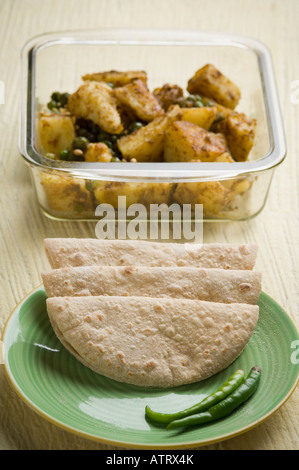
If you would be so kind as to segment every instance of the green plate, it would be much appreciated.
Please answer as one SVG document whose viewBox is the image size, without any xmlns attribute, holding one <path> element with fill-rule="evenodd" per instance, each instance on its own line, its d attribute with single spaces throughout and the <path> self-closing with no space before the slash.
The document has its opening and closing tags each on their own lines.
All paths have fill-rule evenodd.
<svg viewBox="0 0 299 470">
<path fill-rule="evenodd" d="M 260 316 L 257 326 L 249 342 L 241 355 L 231 366 L 211 378 L 199 383 L 166 390 L 157 389 L 151 390 L 116 382 L 95 373 L 85 367 L 66 351 L 54 334 L 46 312 L 46 294 L 41 286 L 27 296 L 14 310 L 7 321 L 2 338 L 4 349 L 4 364 L 7 375 L 13 387 L 21 398 L 38 413 L 46 419 L 66 430 L 87 438 L 115 446 L 138 449 L 154 449 L 189 448 L 217 442 L 240 434 L 258 425 L 272 414 L 288 399 L 295 388 L 299 378 L 299 360 L 298 333 L 290 318 L 277 303 L 264 293 L 259 298 Z M 262 378 L 257 392 L 243 405 L 227 418 L 195 428 L 169 431 L 146 421 L 144 414 L 145 405 L 149 404 L 153 409 L 170 412 L 189 406 L 213 391 L 238 368 L 243 368 L 247 374 L 253 365 L 260 365 L 262 369 Z"/>
</svg>

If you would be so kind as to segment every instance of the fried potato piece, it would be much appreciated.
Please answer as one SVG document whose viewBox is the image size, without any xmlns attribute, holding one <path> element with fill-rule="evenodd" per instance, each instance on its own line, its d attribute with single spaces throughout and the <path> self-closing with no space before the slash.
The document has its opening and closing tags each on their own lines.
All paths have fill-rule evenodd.
<svg viewBox="0 0 299 470">
<path fill-rule="evenodd" d="M 222 186 L 223 184 L 223 186 L 231 191 L 231 199 L 235 196 L 239 194 L 243 194 L 245 192 L 250 188 L 252 184 L 249 179 L 250 178 L 244 177 L 239 177 L 241 178 L 223 180 L 219 181 Z M 232 163 L 235 161 L 232 157 L 228 152 L 226 152 L 215 159 L 216 162 L 223 162 Z"/>
<path fill-rule="evenodd" d="M 217 116 L 219 120 L 225 119 L 226 118 L 232 114 L 234 114 L 237 112 L 227 107 L 215 102 L 213 99 L 211 102 L 216 108 L 217 110 Z"/>
<path fill-rule="evenodd" d="M 75 116 L 91 120 L 106 132 L 110 133 L 119 134 L 123 129 L 121 118 L 117 109 L 117 104 L 111 88 L 105 82 L 87 81 L 79 87 L 77 91 L 70 95 L 68 102 L 68 109 Z"/>
<path fill-rule="evenodd" d="M 72 146 L 72 143 L 75 137 L 75 130 L 73 118 L 68 113 L 64 114 L 60 113 L 45 114 L 41 114 L 39 122 L 39 132 L 40 142 L 45 152 L 53 153 L 57 156 L 59 156 L 60 151 L 64 149 L 70 150 Z"/>
<path fill-rule="evenodd" d="M 122 104 L 123 103 L 118 102 L 117 105 L 117 109 L 121 118 L 121 120 L 123 127 L 125 130 L 129 128 L 131 124 L 132 124 L 137 121 L 136 115 L 132 109 L 130 109 Z"/>
<path fill-rule="evenodd" d="M 217 107 L 191 107 L 189 108 L 182 108 L 182 121 L 187 121 L 197 125 L 198 126 L 207 130 L 209 130 L 217 115 Z"/>
<path fill-rule="evenodd" d="M 194 204 L 203 204 L 203 215 L 217 215 L 228 203 L 231 197 L 230 190 L 226 188 L 217 181 L 210 181 L 208 182 L 180 183 L 178 183 L 173 195 L 174 201 L 180 204 L 190 204 L 194 208 Z"/>
<path fill-rule="evenodd" d="M 117 87 L 125 85 L 133 81 L 134 80 L 139 79 L 147 83 L 147 73 L 144 71 L 127 71 L 125 72 L 112 70 L 110 71 L 96 73 L 86 74 L 81 78 L 85 81 L 94 81 L 110 83 Z"/>
<path fill-rule="evenodd" d="M 197 126 L 198 125 L 185 121 L 175 121 L 169 126 L 165 132 L 164 153 L 164 160 L 168 162 L 176 162 L 199 161 L 208 162 L 213 161 L 219 156 L 227 151 L 227 148 L 224 136 L 221 134 L 215 134 Z"/>
<path fill-rule="evenodd" d="M 104 182 L 103 181 L 94 183 L 93 188 L 93 192 L 96 203 L 101 204 L 111 204 L 114 208 L 118 208 L 118 196 L 126 196 L 126 208 L 132 204 L 139 203 L 148 208 L 152 204 L 157 204 L 168 203 L 171 192 L 172 186 L 170 183 L 138 183 Z"/>
<path fill-rule="evenodd" d="M 209 130 L 216 133 L 225 133 L 226 118 L 233 114 L 236 114 L 236 111 L 233 110 L 219 104 L 214 101 L 212 101 L 213 105 L 216 109 L 217 110 L 216 117 L 211 126 Z"/>
<path fill-rule="evenodd" d="M 244 113 L 240 113 L 229 115 L 225 120 L 224 125 L 224 132 L 230 152 L 235 160 L 240 161 L 246 161 L 251 150 L 253 146 L 256 132 L 256 127 L 257 123 L 256 119 L 252 119 L 248 118 Z"/>
<path fill-rule="evenodd" d="M 224 210 L 229 203 L 238 195 L 242 195 L 252 187 L 252 183 L 249 178 L 243 177 L 238 178 L 216 181 L 192 183 L 180 183 L 178 184 L 174 193 L 174 200 L 180 204 L 189 203 L 193 205 L 196 204 L 203 204 L 203 209 L 204 215 L 211 216 L 215 215 Z M 217 162 L 233 163 L 235 161 L 229 153 L 229 152 L 225 152 L 214 159 Z"/>
<path fill-rule="evenodd" d="M 92 143 L 88 144 L 87 150 L 84 155 L 84 160 L 87 162 L 110 162 L 113 157 L 113 155 L 111 151 L 105 143 L 101 142 L 97 143 Z"/>
<path fill-rule="evenodd" d="M 85 188 L 85 180 L 80 178 L 66 177 L 58 175 L 45 173 L 41 175 L 41 183 L 44 189 L 48 208 L 56 212 L 67 213 L 72 213 L 79 214 L 83 212 L 88 212 L 93 210 L 93 202 L 91 193 Z"/>
<path fill-rule="evenodd" d="M 118 101 L 129 108 L 133 110 L 137 117 L 143 121 L 148 122 L 152 121 L 156 117 L 165 113 L 158 101 L 155 97 L 149 90 L 146 84 L 143 80 L 137 79 L 124 86 L 115 88 L 114 90 L 114 95 Z"/>
<path fill-rule="evenodd" d="M 241 178 L 226 180 L 220 181 L 221 185 L 230 190 L 231 194 L 231 199 L 237 195 L 243 194 L 247 191 L 249 190 L 252 185 L 252 183 L 248 178 L 244 177 L 239 177 Z"/>
<path fill-rule="evenodd" d="M 234 160 L 230 154 L 229 152 L 225 152 L 219 156 L 216 157 L 214 161 L 217 162 L 221 162 L 230 163 L 234 162 Z"/>
<path fill-rule="evenodd" d="M 209 98 L 213 99 L 220 104 L 231 109 L 235 108 L 240 100 L 241 94 L 239 87 L 223 74 L 212 64 L 208 64 L 198 70 L 195 74 L 188 82 L 187 89 L 190 94 L 201 94 Z"/>
<path fill-rule="evenodd" d="M 179 98 L 182 98 L 184 93 L 182 88 L 177 85 L 173 85 L 166 83 L 168 84 L 164 84 L 161 88 L 156 88 L 153 92 L 153 94 L 156 98 L 164 110 L 167 111 L 170 106 L 176 104 Z"/>
<path fill-rule="evenodd" d="M 162 116 L 158 116 L 151 122 L 130 134 L 126 136 L 121 137 L 117 142 L 118 147 L 123 157 L 127 160 L 135 158 L 137 162 L 148 162 L 161 161 L 163 155 L 165 131 L 172 122 L 180 118 L 182 113 L 180 108 L 178 105 L 174 105 Z"/>
<path fill-rule="evenodd" d="M 230 112 L 226 112 L 227 108 L 225 108 L 220 111 L 220 119 L 215 121 L 210 128 L 214 132 L 220 132 L 224 134 L 226 138 L 228 147 L 232 155 L 236 161 L 246 161 L 251 150 L 254 144 L 257 123 L 256 119 L 248 118 L 244 113 Z"/>
</svg>

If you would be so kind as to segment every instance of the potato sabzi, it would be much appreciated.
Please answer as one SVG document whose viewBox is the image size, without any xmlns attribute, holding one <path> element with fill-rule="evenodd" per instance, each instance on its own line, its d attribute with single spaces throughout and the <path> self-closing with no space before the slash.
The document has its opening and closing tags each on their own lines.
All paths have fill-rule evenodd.
<svg viewBox="0 0 299 470">
<path fill-rule="evenodd" d="M 113 163 L 118 162 L 195 162 L 199 165 L 203 162 L 219 162 L 230 163 L 247 161 L 254 144 L 257 123 L 255 119 L 236 109 L 241 99 L 241 92 L 238 86 L 212 64 L 207 64 L 195 72 L 183 89 L 179 84 L 166 83 L 153 90 L 149 89 L 147 73 L 143 70 L 122 72 L 115 70 L 85 74 L 82 78 L 82 84 L 71 94 L 67 92 L 53 92 L 46 109 L 40 113 L 39 126 L 39 138 L 45 157 L 54 160 Z M 117 206 L 117 196 L 125 195 L 130 203 L 157 203 L 202 204 L 205 217 L 217 217 L 227 209 L 235 197 L 245 193 L 252 187 L 249 178 L 243 178 L 187 183 L 131 183 L 90 180 L 81 179 L 80 191 L 76 190 L 72 199 L 71 187 L 78 188 L 78 181 L 72 181 L 72 177 L 52 176 L 45 174 L 42 182 L 50 209 L 69 212 L 72 207 L 74 212 L 83 205 L 84 210 L 93 211 L 99 203 L 104 202 Z"/>
</svg>

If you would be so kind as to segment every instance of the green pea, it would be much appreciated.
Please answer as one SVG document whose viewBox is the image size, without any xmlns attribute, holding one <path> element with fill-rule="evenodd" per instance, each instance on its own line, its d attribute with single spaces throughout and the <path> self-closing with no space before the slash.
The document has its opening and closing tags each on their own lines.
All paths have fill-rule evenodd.
<svg viewBox="0 0 299 470">
<path fill-rule="evenodd" d="M 109 140 L 109 134 L 103 131 L 100 131 L 97 136 L 97 140 L 100 142 L 102 142 L 106 140 Z"/>
<path fill-rule="evenodd" d="M 130 133 L 135 131 L 141 128 L 142 126 L 143 128 L 143 124 L 140 122 L 136 121 L 136 122 L 131 123 L 128 129 Z"/>
<path fill-rule="evenodd" d="M 96 189 L 98 185 L 97 181 L 91 180 L 87 180 L 85 184 L 86 189 L 91 192 L 95 189 Z"/>
<path fill-rule="evenodd" d="M 95 135 L 87 129 L 83 128 L 82 128 L 77 131 L 77 135 L 80 137 L 84 137 L 90 142 L 96 142 L 97 140 Z"/>
<path fill-rule="evenodd" d="M 67 105 L 70 94 L 68 93 L 62 93 L 60 96 L 60 100 L 59 100 L 62 107 L 66 106 Z"/>
<path fill-rule="evenodd" d="M 207 98 L 206 97 L 202 97 L 201 100 L 203 104 L 203 106 L 208 107 L 216 106 L 215 105 L 215 103 Z"/>
<path fill-rule="evenodd" d="M 90 142 L 96 142 L 97 140 L 95 135 L 91 132 L 87 131 L 84 137 L 86 137 L 86 139 Z"/>
<path fill-rule="evenodd" d="M 88 127 L 89 131 L 93 133 L 94 134 L 98 134 L 100 131 L 99 126 L 96 124 L 92 122 L 91 122 Z"/>
<path fill-rule="evenodd" d="M 109 140 L 104 140 L 101 142 L 105 144 L 106 145 L 107 145 L 108 148 L 112 149 L 113 147 L 113 145 L 111 141 Z"/>
<path fill-rule="evenodd" d="M 194 95 L 190 95 L 186 97 L 186 101 L 189 101 L 194 102 L 195 98 L 194 100 Z"/>
<path fill-rule="evenodd" d="M 60 93 L 56 91 L 57 92 L 53 92 L 51 96 L 51 100 L 55 101 L 56 102 L 60 102 L 61 96 L 61 94 Z"/>
<path fill-rule="evenodd" d="M 196 100 L 194 103 L 194 107 L 204 107 L 204 105 L 202 101 L 200 100 Z"/>
<path fill-rule="evenodd" d="M 73 141 L 72 146 L 73 149 L 79 149 L 85 151 L 89 142 L 89 141 L 86 137 L 82 136 L 78 136 L 80 137 L 76 137 Z"/>
<path fill-rule="evenodd" d="M 51 100 L 47 105 L 50 110 L 58 109 L 59 107 L 59 103 L 53 100 Z"/>
<path fill-rule="evenodd" d="M 116 144 L 118 139 L 119 139 L 119 135 L 115 134 L 111 134 L 110 139 L 110 141 L 114 144 Z"/>
<path fill-rule="evenodd" d="M 61 160 L 67 161 L 69 160 L 71 156 L 71 152 L 69 150 L 65 149 L 61 150 L 59 155 Z"/>
<path fill-rule="evenodd" d="M 216 123 L 224 120 L 225 118 L 225 116 L 223 114 L 219 113 L 218 112 L 214 121 L 214 123 Z"/>
<path fill-rule="evenodd" d="M 88 130 L 84 128 L 79 128 L 77 132 L 78 136 L 82 136 L 85 137 L 87 136 L 89 132 Z"/>
</svg>

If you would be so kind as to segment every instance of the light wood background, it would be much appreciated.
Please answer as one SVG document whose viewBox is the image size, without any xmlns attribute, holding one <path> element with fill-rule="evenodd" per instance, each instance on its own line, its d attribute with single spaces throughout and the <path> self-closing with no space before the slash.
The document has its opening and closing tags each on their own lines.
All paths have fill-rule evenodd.
<svg viewBox="0 0 299 470">
<path fill-rule="evenodd" d="M 165 28 L 194 29 L 237 33 L 252 36 L 265 43 L 272 53 L 288 145 L 288 154 L 286 160 L 276 171 L 267 204 L 263 212 L 250 222 L 226 224 L 207 224 L 204 228 L 204 242 L 256 242 L 259 246 L 259 256 L 256 267 L 263 271 L 263 290 L 283 306 L 298 326 L 299 320 L 299 271 L 298 154 L 299 141 L 298 122 L 299 105 L 291 102 L 291 83 L 299 78 L 299 1 L 292 0 L 97 0 L 0 0 L 0 79 L 5 83 L 5 104 L 0 104 L 0 176 L 1 180 L 0 247 L 1 268 L 0 273 L 0 333 L 13 307 L 30 291 L 40 283 L 40 272 L 48 266 L 43 250 L 44 237 L 75 236 L 94 236 L 94 225 L 87 223 L 60 223 L 45 218 L 39 211 L 32 188 L 28 170 L 19 155 L 18 142 L 20 50 L 26 40 L 35 35 L 56 30 L 113 27 Z M 10 386 L 0 365 L 0 449 L 109 449 L 113 448 L 75 436 L 47 422 L 24 404 Z M 242 435 L 201 449 L 299 450 L 299 392 L 298 387 L 284 406 L 258 427 Z"/>
</svg>

